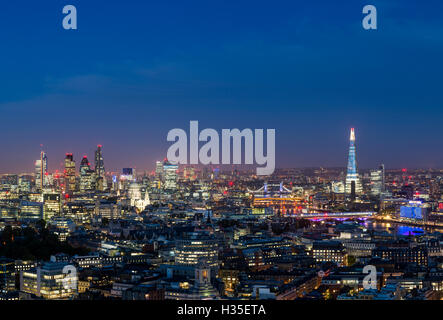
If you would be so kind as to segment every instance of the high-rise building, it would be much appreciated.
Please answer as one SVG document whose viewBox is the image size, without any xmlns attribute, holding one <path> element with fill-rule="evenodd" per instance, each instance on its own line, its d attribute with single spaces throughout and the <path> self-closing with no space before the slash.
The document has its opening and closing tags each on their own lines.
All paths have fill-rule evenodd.
<svg viewBox="0 0 443 320">
<path fill-rule="evenodd" d="M 75 190 L 76 192 L 76 185 L 75 166 L 75 162 L 73 158 L 73 154 L 71 153 L 67 153 L 65 159 L 65 167 L 64 171 L 65 183 L 65 192 L 68 194 L 72 194 Z"/>
<path fill-rule="evenodd" d="M 106 180 L 105 173 L 104 161 L 102 153 L 102 145 L 98 145 L 95 154 L 95 167 L 96 185 L 96 189 L 100 191 L 102 191 L 106 189 L 107 188 L 107 184 Z"/>
<path fill-rule="evenodd" d="M 212 268 L 216 268 L 218 265 L 218 242 L 214 237 L 206 232 L 192 232 L 190 233 L 184 233 L 182 238 L 176 240 L 175 259 L 175 264 L 180 265 L 196 266 L 202 258 Z"/>
<path fill-rule="evenodd" d="M 76 225 L 71 219 L 64 216 L 54 216 L 47 220 L 52 232 L 58 237 L 60 241 L 66 241 L 67 237 L 75 230 Z"/>
<path fill-rule="evenodd" d="M 95 171 L 98 177 L 99 176 L 103 176 L 105 171 L 104 164 L 104 162 L 102 152 L 102 145 L 98 145 L 95 154 Z"/>
<path fill-rule="evenodd" d="M 0 257 L 0 293 L 15 290 L 15 261 L 11 259 Z"/>
<path fill-rule="evenodd" d="M 52 299 L 68 299 L 73 297 L 77 292 L 77 286 L 78 280 L 76 276 L 71 276 L 69 279 L 64 269 L 67 263 L 61 262 L 47 262 L 40 266 L 39 266 L 30 270 L 21 272 L 20 277 L 20 289 L 25 292 L 30 293 L 42 298 L 51 300 Z"/>
<path fill-rule="evenodd" d="M 424 204 L 420 201 L 409 201 L 408 205 L 402 206 L 400 208 L 400 217 L 402 218 L 420 220 L 427 219 L 427 209 L 426 204 Z"/>
<path fill-rule="evenodd" d="M 122 175 L 120 176 L 120 180 L 129 181 L 136 181 L 136 172 L 135 168 L 123 168 L 122 171 Z"/>
<path fill-rule="evenodd" d="M 334 262 L 339 265 L 343 265 L 345 261 L 346 253 L 342 243 L 338 241 L 314 241 L 312 249 L 312 257 L 318 262 L 330 262 L 328 261 Z"/>
<path fill-rule="evenodd" d="M 370 174 L 371 194 L 375 196 L 379 196 L 383 191 L 384 193 L 385 185 L 385 171 L 384 166 L 382 163 L 377 170 L 371 170 Z"/>
<path fill-rule="evenodd" d="M 42 202 L 37 202 L 22 200 L 20 203 L 20 212 L 19 214 L 20 220 L 38 220 L 43 219 L 43 206 Z"/>
<path fill-rule="evenodd" d="M 61 199 L 60 194 L 55 192 L 50 192 L 52 193 L 44 193 L 43 196 L 43 217 L 46 221 L 48 220 L 55 215 L 57 215 L 61 213 Z"/>
<path fill-rule="evenodd" d="M 177 175 L 178 165 L 170 164 L 167 160 L 163 163 L 164 175 L 164 181 L 165 179 L 164 188 L 166 190 L 173 191 L 177 189 L 177 179 L 178 173 Z"/>
<path fill-rule="evenodd" d="M 114 201 L 110 201 L 101 199 L 96 199 L 94 214 L 97 217 L 105 218 L 110 219 L 118 219 L 121 215 L 121 205 L 118 203 Z"/>
<path fill-rule="evenodd" d="M 164 175 L 164 170 L 163 163 L 160 161 L 156 161 L 155 178 L 155 179 L 159 184 L 160 186 L 163 181 Z"/>
<path fill-rule="evenodd" d="M 47 186 L 47 178 L 44 177 L 46 177 L 48 173 L 47 162 L 47 156 L 45 152 L 41 151 L 40 156 L 40 158 L 35 161 L 35 178 L 36 190 L 41 191 L 46 184 Z"/>
<path fill-rule="evenodd" d="M 37 191 L 41 191 L 42 189 L 42 181 L 43 183 L 42 174 L 42 169 L 41 160 L 39 159 L 38 158 L 35 162 L 35 186 Z"/>
<path fill-rule="evenodd" d="M 86 192 L 94 190 L 95 186 L 94 175 L 94 171 L 90 168 L 90 164 L 87 158 L 87 156 L 84 156 L 80 164 L 79 172 L 80 174 L 80 179 L 79 186 L 80 192 Z"/>
<path fill-rule="evenodd" d="M 356 151 L 355 139 L 355 135 L 354 128 L 351 128 L 350 138 L 350 142 L 348 159 L 347 174 L 345 184 L 345 192 L 348 194 L 360 194 L 362 191 L 362 187 L 357 170 Z"/>
<path fill-rule="evenodd" d="M 18 181 L 19 191 L 22 192 L 27 193 L 31 192 L 31 182 L 28 178 L 24 176 L 20 176 Z"/>
</svg>

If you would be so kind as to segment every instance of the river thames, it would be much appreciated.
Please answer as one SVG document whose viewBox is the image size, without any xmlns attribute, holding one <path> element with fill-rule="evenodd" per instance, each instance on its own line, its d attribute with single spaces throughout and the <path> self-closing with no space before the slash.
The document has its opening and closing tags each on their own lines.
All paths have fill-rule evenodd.
<svg viewBox="0 0 443 320">
<path fill-rule="evenodd" d="M 415 226 L 406 225 L 399 223 L 385 222 L 373 221 L 368 220 L 362 223 L 367 229 L 372 230 L 379 232 L 383 232 L 384 231 L 390 233 L 396 233 L 397 235 L 408 236 L 414 236 L 421 235 L 425 233 L 425 231 L 432 232 L 436 231 L 443 232 L 443 228 L 426 228 Z"/>
</svg>

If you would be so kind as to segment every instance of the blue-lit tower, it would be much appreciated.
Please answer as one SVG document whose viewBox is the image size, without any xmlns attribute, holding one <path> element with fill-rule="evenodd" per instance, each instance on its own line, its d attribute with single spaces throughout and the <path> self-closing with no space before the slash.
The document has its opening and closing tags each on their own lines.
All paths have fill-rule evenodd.
<svg viewBox="0 0 443 320">
<path fill-rule="evenodd" d="M 345 192 L 348 194 L 358 194 L 362 192 L 362 188 L 360 180 L 358 174 L 357 169 L 356 152 L 355 139 L 355 135 L 354 128 L 351 128 L 349 153 L 348 157 L 347 174 L 345 184 Z"/>
</svg>

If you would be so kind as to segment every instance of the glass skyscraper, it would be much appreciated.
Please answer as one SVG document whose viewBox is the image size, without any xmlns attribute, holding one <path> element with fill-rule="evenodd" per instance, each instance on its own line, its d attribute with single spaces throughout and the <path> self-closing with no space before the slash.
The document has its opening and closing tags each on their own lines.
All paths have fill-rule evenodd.
<svg viewBox="0 0 443 320">
<path fill-rule="evenodd" d="M 345 184 L 345 191 L 347 194 L 351 194 L 353 190 L 356 195 L 362 192 L 362 187 L 357 170 L 356 151 L 355 139 L 355 135 L 354 128 L 351 128 L 350 139 L 349 153 L 348 157 L 347 174 Z"/>
<path fill-rule="evenodd" d="M 47 165 L 47 156 L 45 152 L 41 151 L 40 155 L 40 159 L 35 160 L 35 184 L 38 191 L 42 190 L 44 186 L 48 184 L 46 176 L 48 172 Z"/>
<path fill-rule="evenodd" d="M 102 153 L 102 145 L 98 145 L 95 154 L 95 175 L 97 180 L 96 182 L 96 186 L 97 190 L 104 191 L 107 187 L 107 183 L 105 175 L 104 161 Z"/>
</svg>

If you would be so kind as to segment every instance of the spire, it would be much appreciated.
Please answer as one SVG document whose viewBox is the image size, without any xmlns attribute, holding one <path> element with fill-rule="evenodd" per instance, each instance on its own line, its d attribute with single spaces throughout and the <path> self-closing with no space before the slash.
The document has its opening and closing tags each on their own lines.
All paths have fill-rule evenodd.
<svg viewBox="0 0 443 320">
<path fill-rule="evenodd" d="M 355 141 L 355 135 L 354 128 L 351 128 L 350 139 L 351 141 Z"/>
</svg>

